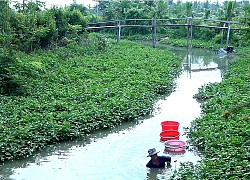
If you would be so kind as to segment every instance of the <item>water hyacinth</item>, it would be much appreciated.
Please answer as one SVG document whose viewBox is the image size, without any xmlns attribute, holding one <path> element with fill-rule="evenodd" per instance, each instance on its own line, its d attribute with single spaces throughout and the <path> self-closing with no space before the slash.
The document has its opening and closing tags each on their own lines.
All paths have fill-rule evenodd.
<svg viewBox="0 0 250 180">
<path fill-rule="evenodd" d="M 19 61 L 18 66 L 13 68 L 12 74 L 20 83 L 25 91 L 25 96 L 0 96 L 0 155 L 1 161 L 23 157 L 31 154 L 36 150 L 44 147 L 45 145 L 59 141 L 72 139 L 84 136 L 91 132 L 99 129 L 112 127 L 126 121 L 132 121 L 141 116 L 146 114 L 150 114 L 154 103 L 159 96 L 170 92 L 172 88 L 174 80 L 181 71 L 180 60 L 168 52 L 155 49 L 134 43 L 124 41 L 118 44 L 110 42 L 105 49 L 96 49 L 93 47 L 83 47 L 70 45 L 66 48 L 60 48 L 49 51 L 42 51 L 33 53 L 29 55 L 21 54 L 17 54 Z M 24 69 L 29 69 L 28 73 L 25 73 Z"/>
</svg>

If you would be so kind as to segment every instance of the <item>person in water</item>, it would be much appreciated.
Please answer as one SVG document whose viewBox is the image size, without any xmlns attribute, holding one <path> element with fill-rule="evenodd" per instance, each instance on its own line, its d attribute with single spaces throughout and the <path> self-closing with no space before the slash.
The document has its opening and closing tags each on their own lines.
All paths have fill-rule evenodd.
<svg viewBox="0 0 250 180">
<path fill-rule="evenodd" d="M 171 162 L 171 157 L 167 156 L 158 156 L 159 151 L 157 152 L 155 148 L 151 148 L 153 149 L 149 149 L 148 152 L 149 155 L 146 157 L 151 157 L 150 161 L 146 164 L 146 167 L 153 168 L 163 168 L 165 167 L 165 163 L 167 162 L 167 166 L 169 166 Z"/>
</svg>

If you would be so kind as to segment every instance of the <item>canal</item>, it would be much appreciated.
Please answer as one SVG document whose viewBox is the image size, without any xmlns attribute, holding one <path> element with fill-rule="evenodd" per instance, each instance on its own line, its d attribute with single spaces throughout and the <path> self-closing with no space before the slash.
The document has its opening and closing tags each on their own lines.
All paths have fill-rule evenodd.
<svg viewBox="0 0 250 180">
<path fill-rule="evenodd" d="M 231 56 L 219 57 L 214 52 L 201 49 L 194 49 L 188 52 L 186 48 L 182 48 L 160 47 L 166 48 L 174 53 L 182 59 L 183 70 L 180 76 L 176 80 L 176 85 L 175 89 L 169 96 L 163 97 L 155 103 L 152 115 L 143 117 L 133 122 L 126 123 L 110 130 L 102 130 L 94 133 L 84 139 L 70 142 L 64 142 L 54 145 L 49 146 L 32 157 L 5 163 L 1 168 L 0 174 L 2 179 L 29 180 L 59 179 L 84 180 L 108 180 L 112 179 L 119 180 L 124 180 L 131 179 L 135 180 L 152 179 L 168 179 L 174 171 L 180 167 L 180 163 L 189 161 L 195 164 L 203 157 L 197 152 L 193 151 L 191 147 L 181 154 L 166 153 L 164 145 L 160 140 L 161 122 L 169 120 L 179 122 L 180 140 L 187 141 L 185 130 L 195 118 L 199 117 L 201 112 L 200 105 L 192 96 L 198 92 L 198 88 L 207 83 L 220 82 L 227 67 L 232 58 Z M 170 155 L 172 159 L 171 167 L 163 169 L 149 169 L 144 166 L 149 160 L 147 150 L 151 148 L 155 148 L 159 151 L 159 155 Z"/>
</svg>

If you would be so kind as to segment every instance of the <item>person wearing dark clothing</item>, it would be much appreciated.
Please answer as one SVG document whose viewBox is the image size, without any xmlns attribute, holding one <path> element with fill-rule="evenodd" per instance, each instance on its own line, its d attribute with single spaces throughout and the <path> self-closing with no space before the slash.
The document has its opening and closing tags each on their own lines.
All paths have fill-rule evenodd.
<svg viewBox="0 0 250 180">
<path fill-rule="evenodd" d="M 157 152 L 155 148 L 150 149 L 148 151 L 149 155 L 146 157 L 151 157 L 150 161 L 146 164 L 146 167 L 151 168 L 164 168 L 165 166 L 166 161 L 168 166 L 169 164 L 170 166 L 171 161 L 171 157 L 167 156 L 160 156 L 156 155 L 160 152 Z"/>
</svg>

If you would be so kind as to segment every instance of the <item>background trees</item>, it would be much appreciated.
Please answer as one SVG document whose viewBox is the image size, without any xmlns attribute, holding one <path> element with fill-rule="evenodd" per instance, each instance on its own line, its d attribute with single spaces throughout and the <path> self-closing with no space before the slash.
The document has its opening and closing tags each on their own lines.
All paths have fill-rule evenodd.
<svg viewBox="0 0 250 180">
<path fill-rule="evenodd" d="M 10 6 L 9 1 L 0 1 L 0 29 L 1 33 L 0 38 L 0 47 L 6 47 L 26 52 L 30 52 L 36 49 L 42 48 L 46 48 L 51 47 L 58 43 L 59 40 L 76 33 L 80 33 L 87 25 L 89 21 L 88 15 L 92 21 L 96 19 L 101 19 L 96 15 L 92 15 L 88 9 L 85 6 L 73 3 L 68 7 L 62 8 L 55 6 L 50 9 L 46 9 L 44 3 L 40 1 L 34 1 L 26 0 L 21 3 L 15 3 L 13 10 Z"/>
<path fill-rule="evenodd" d="M 97 6 L 94 8 L 95 12 L 81 4 L 77 4 L 74 0 L 69 6 L 64 8 L 55 6 L 49 9 L 46 9 L 44 3 L 38 0 L 34 2 L 30 0 L 25 0 L 21 3 L 15 3 L 14 8 L 10 8 L 9 1 L 0 1 L 0 32 L 0 46 L 28 52 L 41 48 L 50 48 L 59 45 L 65 45 L 64 38 L 75 39 L 79 34 L 83 33 L 83 29 L 91 22 L 103 19 L 105 20 L 118 19 L 131 19 L 174 18 L 190 17 L 209 18 L 225 20 L 238 20 L 243 19 L 245 25 L 250 21 L 243 18 L 247 15 L 247 8 L 242 8 L 248 5 L 247 1 L 238 2 L 232 1 L 227 1 L 223 4 L 206 2 L 198 2 L 200 1 L 182 3 L 181 1 L 174 2 L 171 0 L 149 1 L 132 1 L 128 0 L 114 1 L 99 1 Z M 185 38 L 186 36 L 185 30 L 176 28 L 177 29 L 157 28 L 164 35 L 171 35 L 172 38 Z M 196 34 L 199 34 L 194 38 L 200 38 L 201 40 L 214 39 L 219 32 L 211 32 L 210 30 L 196 29 Z M 144 28 L 133 28 L 124 30 L 122 34 L 126 36 L 137 33 L 142 35 L 151 33 L 150 29 Z M 145 24 L 145 22 L 140 22 L 141 24 Z M 208 39 L 201 39 L 205 37 Z"/>
<path fill-rule="evenodd" d="M 197 1 L 184 3 L 181 1 L 177 1 L 176 3 L 171 0 L 151 1 L 136 1 L 123 0 L 119 1 L 99 1 L 97 8 L 98 8 L 97 12 L 102 15 L 104 19 L 108 20 L 113 19 L 133 19 L 140 18 L 138 19 L 169 18 L 183 18 L 187 17 L 202 18 L 208 19 L 209 18 L 217 20 L 238 21 L 244 10 L 244 8 L 248 3 L 248 1 L 226 1 L 221 4 L 219 2 L 213 3 L 209 1 L 201 2 Z M 195 29 L 194 38 L 197 38 L 201 40 L 207 40 L 216 39 L 217 42 L 220 42 L 220 38 L 218 38 L 222 33 L 218 30 L 211 30 L 199 28 L 200 29 Z M 168 28 L 158 28 L 158 30 L 164 37 L 164 34 L 173 38 L 185 38 L 186 34 L 184 29 L 178 28 L 169 30 Z M 150 36 L 151 31 L 145 28 L 143 29 L 135 29 L 131 28 L 131 30 L 124 29 L 122 33 L 125 37 L 135 33 L 142 34 Z M 204 23 L 199 22 L 199 24 L 206 25 L 216 25 L 209 22 Z M 235 42 L 239 41 L 239 37 L 235 36 L 232 42 L 235 41 Z M 184 22 L 178 22 L 181 23 L 186 23 Z"/>
<path fill-rule="evenodd" d="M 77 4 L 75 1 L 67 7 L 63 8 L 55 6 L 46 10 L 44 2 L 38 0 L 34 2 L 30 0 L 25 0 L 21 3 L 15 3 L 13 8 L 11 8 L 9 2 L 5 0 L 0 2 L 0 46 L 28 52 L 41 48 L 49 48 L 65 43 L 60 43 L 65 37 L 77 39 L 76 37 L 81 34 L 90 21 L 118 19 L 135 19 L 170 18 L 190 17 L 209 18 L 225 20 L 241 20 L 246 26 L 249 22 L 247 5 L 249 4 L 248 1 L 235 2 L 236 1 L 227 1 L 223 4 L 215 3 L 194 1 L 193 3 L 189 2 L 183 3 L 180 1 L 174 2 L 171 0 L 149 1 L 132 1 L 128 0 L 112 1 L 99 1 L 97 6 L 94 8 L 95 12 L 81 4 Z M 176 38 L 185 37 L 186 33 L 182 33 L 183 29 L 176 29 L 158 28 L 159 31 L 164 34 L 169 34 Z M 149 29 L 136 29 L 131 28 L 130 30 L 124 30 L 122 34 L 129 35 L 136 33 L 143 34 L 151 33 Z M 201 29 L 197 30 L 198 36 L 195 38 L 204 37 L 208 37 L 212 40 L 219 32 L 212 33 Z M 145 22 L 139 22 L 145 25 Z"/>
<path fill-rule="evenodd" d="M 5 47 L 9 47 L 11 42 L 12 36 L 12 28 L 10 22 L 13 15 L 13 13 L 9 6 L 9 3 L 6 1 L 0 1 L 0 44 Z"/>
</svg>

